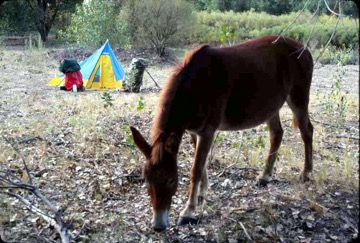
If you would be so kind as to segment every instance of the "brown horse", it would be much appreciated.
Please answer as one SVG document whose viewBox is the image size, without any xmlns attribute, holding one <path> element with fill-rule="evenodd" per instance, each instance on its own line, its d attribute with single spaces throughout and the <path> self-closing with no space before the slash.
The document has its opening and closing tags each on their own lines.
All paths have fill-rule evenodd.
<svg viewBox="0 0 360 243">
<path fill-rule="evenodd" d="M 250 128 L 266 122 L 269 128 L 271 146 L 264 171 L 258 179 L 259 184 L 266 184 L 270 179 L 277 154 L 282 139 L 283 131 L 279 117 L 279 110 L 286 101 L 293 112 L 295 121 L 300 129 L 301 135 L 305 145 L 305 163 L 300 179 L 307 179 L 313 167 L 312 158 L 312 144 L 313 128 L 308 115 L 309 92 L 312 78 L 313 62 L 310 52 L 306 50 L 299 54 L 303 47 L 301 43 L 286 37 L 268 36 L 229 47 L 219 48 L 204 46 L 185 56 L 183 64 L 178 66 L 162 92 L 151 133 L 152 145 L 148 144 L 143 137 L 135 128 L 131 127 L 132 135 L 135 143 L 145 156 L 147 160 L 144 169 L 144 174 L 153 209 L 153 217 L 152 222 L 154 230 L 165 230 L 169 225 L 168 215 L 172 196 L 176 193 L 178 180 L 177 167 L 177 154 L 182 137 L 185 131 L 191 135 L 195 149 L 195 157 L 191 171 L 189 198 L 184 210 L 180 214 L 178 225 L 194 222 L 196 205 L 203 202 L 208 184 L 206 164 L 206 159 L 213 141 L 215 130 L 240 130 Z"/>
</svg>

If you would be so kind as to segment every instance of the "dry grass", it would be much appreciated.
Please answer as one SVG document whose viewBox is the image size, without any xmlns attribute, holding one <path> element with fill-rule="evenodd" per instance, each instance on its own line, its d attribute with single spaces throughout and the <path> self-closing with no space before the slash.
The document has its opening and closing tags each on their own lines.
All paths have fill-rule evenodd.
<svg viewBox="0 0 360 243">
<path fill-rule="evenodd" d="M 352 88 L 358 77 L 351 74 L 358 71 L 358 67 L 349 66 L 344 78 L 342 91 L 346 92 L 348 107 L 340 122 L 338 112 L 324 108 L 322 94 L 329 92 L 321 85 L 330 84 L 334 66 L 323 67 L 315 70 L 310 109 L 314 127 L 314 182 L 304 185 L 297 183 L 297 178 L 303 165 L 303 147 L 299 132 L 291 127 L 292 112 L 285 106 L 281 111 L 284 131 L 284 139 L 276 166 L 275 179 L 290 183 L 279 189 L 271 185 L 269 189 L 254 189 L 251 183 L 256 175 L 235 170 L 241 167 L 262 167 L 269 147 L 266 125 L 242 132 L 220 132 L 213 150 L 213 159 L 209 166 L 210 174 L 209 201 L 202 214 L 208 224 L 179 228 L 175 227 L 163 234 L 153 233 L 149 228 L 151 210 L 144 186 L 139 181 L 142 158 L 132 142 L 128 125 L 135 125 L 148 137 L 158 97 L 151 79 L 145 74 L 145 93 L 135 94 L 111 92 L 114 106 L 105 109 L 100 92 L 66 93 L 46 85 L 49 80 L 57 74 L 57 63 L 44 51 L 4 51 L 0 65 L 3 80 L 0 90 L 0 133 L 14 143 L 26 138 L 40 137 L 31 142 L 18 144 L 32 171 L 47 170 L 42 176 L 35 178 L 35 182 L 56 205 L 67 205 L 66 216 L 74 222 L 74 234 L 80 233 L 83 241 L 100 242 L 123 241 L 172 240 L 187 241 L 206 240 L 221 241 L 241 237 L 242 228 L 233 222 L 235 208 L 245 208 L 260 204 L 270 217 L 260 224 L 266 228 L 266 222 L 271 222 L 276 211 L 274 194 L 299 195 L 294 201 L 299 202 L 301 197 L 314 200 L 326 192 L 338 191 L 358 195 L 359 185 L 359 128 L 359 111 L 358 92 Z M 0 220 L 6 229 L 5 236 L 16 241 L 27 235 L 28 240 L 41 242 L 47 237 L 46 230 L 37 236 L 36 225 L 44 226 L 40 219 L 22 221 L 25 213 L 12 207 L 13 201 L 0 195 Z M 189 138 L 186 134 L 180 149 L 179 160 L 180 183 L 178 192 L 174 198 L 171 214 L 172 221 L 176 218 L 186 200 L 189 170 L 194 153 Z M 1 139 L 0 148 L 0 162 L 14 169 L 22 170 L 19 156 Z M 154 66 L 148 69 L 162 85 L 170 73 L 170 67 Z M 246 214 L 241 214 L 235 221 L 244 220 L 245 227 L 257 230 L 247 218 Z M 222 189 L 221 185 L 227 178 L 234 189 Z M 140 95 L 144 98 L 145 108 L 138 110 Z M 192 232 L 201 238 L 181 238 Z M 328 77 L 323 77 L 323 72 L 330 73 Z M 270 240 L 272 235 L 266 232 Z M 224 170 L 224 175 L 217 176 Z"/>
</svg>

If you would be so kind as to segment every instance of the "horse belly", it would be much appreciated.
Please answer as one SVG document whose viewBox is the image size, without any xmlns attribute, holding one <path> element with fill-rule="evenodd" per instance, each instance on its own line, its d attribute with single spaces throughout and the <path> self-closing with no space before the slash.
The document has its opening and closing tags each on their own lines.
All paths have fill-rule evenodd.
<svg viewBox="0 0 360 243">
<path fill-rule="evenodd" d="M 222 117 L 221 122 L 218 128 L 220 130 L 230 131 L 233 130 L 241 130 L 251 128 L 259 125 L 265 122 L 271 118 L 283 105 L 285 103 L 286 97 L 276 97 L 272 97 L 271 103 L 269 99 L 261 99 L 251 100 L 250 102 L 232 101 L 229 102 Z"/>
</svg>

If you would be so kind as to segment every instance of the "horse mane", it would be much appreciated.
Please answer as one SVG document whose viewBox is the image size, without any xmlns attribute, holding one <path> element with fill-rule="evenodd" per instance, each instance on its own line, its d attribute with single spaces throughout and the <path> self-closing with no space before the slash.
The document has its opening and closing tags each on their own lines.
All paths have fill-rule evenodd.
<svg viewBox="0 0 360 243">
<path fill-rule="evenodd" d="M 193 59 L 194 55 L 206 47 L 208 45 L 203 45 L 191 51 L 186 52 L 182 63 L 180 63 L 173 68 L 171 75 L 161 92 L 157 107 L 156 113 L 153 124 L 151 133 L 152 149 L 151 160 L 152 164 L 158 163 L 162 157 L 164 152 L 164 145 L 167 134 L 167 126 L 168 124 L 170 111 L 177 93 L 180 87 L 183 82 L 186 70 L 189 65 Z"/>
</svg>

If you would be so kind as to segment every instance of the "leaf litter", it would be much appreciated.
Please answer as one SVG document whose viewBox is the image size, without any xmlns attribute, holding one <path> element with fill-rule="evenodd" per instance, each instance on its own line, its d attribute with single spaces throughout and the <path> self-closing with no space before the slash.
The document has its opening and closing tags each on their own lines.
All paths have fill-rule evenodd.
<svg viewBox="0 0 360 243">
<path fill-rule="evenodd" d="M 27 61 L 22 68 L 19 61 L 17 65 L 7 65 L 4 74 L 4 79 L 11 79 L 12 73 L 17 72 L 20 81 L 15 88 L 12 82 L 5 82 L 1 89 L 0 103 L 1 107 L 0 119 L 2 123 L 1 134 L 17 144 L 30 167 L 36 184 L 53 203 L 63 210 L 66 218 L 72 225 L 70 230 L 74 242 L 246 242 L 250 241 L 261 242 L 345 242 L 357 237 L 359 220 L 358 166 L 355 161 L 358 157 L 358 141 L 346 137 L 359 137 L 358 114 L 350 113 L 342 126 L 334 127 L 335 122 L 325 113 L 311 106 L 315 129 L 314 153 L 315 161 L 314 180 L 303 185 L 296 180 L 303 162 L 302 145 L 299 135 L 292 130 L 288 121 L 283 123 L 285 135 L 273 179 L 267 187 L 254 187 L 255 178 L 260 172 L 268 149 L 267 130 L 263 127 L 243 132 L 239 142 L 239 132 L 220 134 L 209 165 L 209 188 L 206 203 L 198 212 L 199 224 L 179 227 L 174 224 L 186 201 L 189 182 L 189 172 L 193 155 L 193 151 L 189 136 L 185 134 L 179 155 L 179 189 L 173 200 L 172 209 L 170 213 L 171 226 L 166 232 L 156 233 L 150 228 L 151 206 L 141 174 L 143 158 L 133 145 L 127 125 L 135 125 L 148 136 L 151 126 L 158 92 L 151 89 L 151 81 L 145 80 L 144 110 L 136 111 L 139 96 L 135 94 L 111 93 L 114 98 L 114 107 L 107 109 L 102 108 L 100 96 L 97 92 L 86 92 L 82 94 L 62 93 L 45 85 L 51 75 L 50 71 L 32 72 L 26 70 L 31 63 Z M 10 242 L 59 242 L 56 232 L 38 217 L 30 215 L 20 209 L 16 202 L 0 195 L 0 230 L 3 238 Z M 1 163 L 5 163 L 16 174 L 23 176 L 19 157 L 2 142 Z M 315 70 L 314 86 L 324 81 L 323 72 L 332 72 L 334 66 L 326 66 Z M 155 77 L 159 80 L 165 80 L 161 65 L 158 61 L 154 66 Z M 290 120 L 291 116 L 288 109 L 284 108 L 281 120 Z M 52 69 L 56 68 L 56 62 L 49 59 L 42 61 Z M 21 52 L 9 53 L 14 58 L 22 57 Z M 36 87 L 28 84 L 41 80 Z M 350 86 L 352 77 L 346 77 Z M 54 57 L 63 53 L 52 53 Z M 356 103 L 354 109 L 359 109 Z"/>
</svg>

